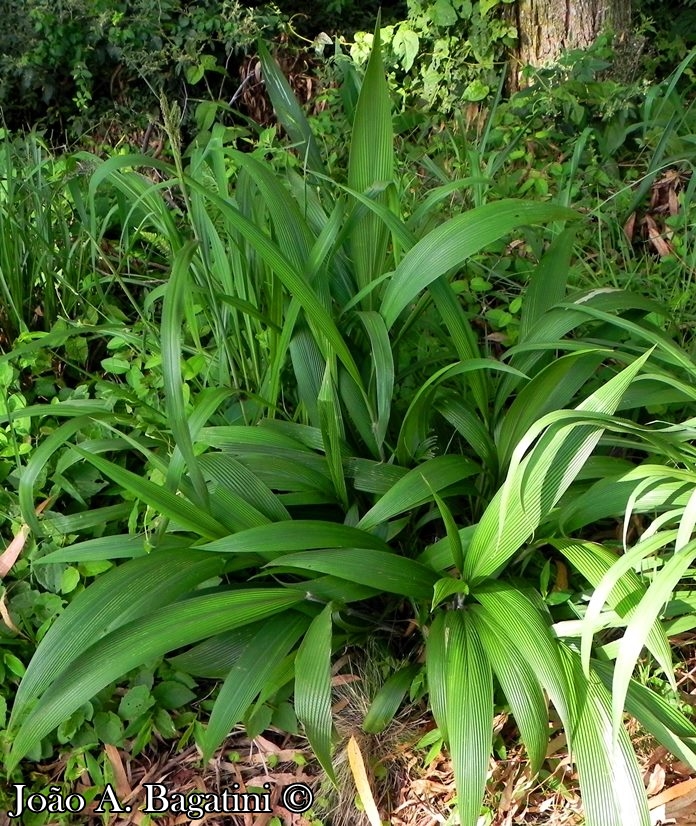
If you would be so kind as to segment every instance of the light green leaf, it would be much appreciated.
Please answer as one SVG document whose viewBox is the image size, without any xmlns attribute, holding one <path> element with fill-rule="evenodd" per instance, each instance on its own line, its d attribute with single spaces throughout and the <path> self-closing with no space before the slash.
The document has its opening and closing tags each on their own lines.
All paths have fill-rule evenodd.
<svg viewBox="0 0 696 826">
<path fill-rule="evenodd" d="M 622 724 L 625 697 L 631 676 L 650 631 L 654 626 L 659 614 L 696 556 L 696 540 L 690 542 L 665 562 L 661 570 L 655 574 L 649 588 L 633 613 L 621 642 L 615 668 L 612 695 L 612 712 L 613 726 L 615 737 Z"/>
<path fill-rule="evenodd" d="M 475 628 L 467 614 L 462 611 L 450 611 L 445 614 L 446 708 L 449 751 L 452 759 L 461 826 L 476 826 L 479 821 L 492 745 L 493 714 L 493 684 L 490 664 Z"/>
<path fill-rule="evenodd" d="M 542 417 L 530 429 L 514 450 L 505 482 L 484 513 L 467 552 L 463 576 L 469 582 L 494 573 L 535 531 L 576 477 L 602 435 L 604 428 L 596 423 L 601 417 L 590 415 L 596 413 L 606 416 L 614 412 L 623 394 L 651 354 L 647 352 L 603 385 L 571 412 L 557 411 Z M 530 446 L 538 438 L 537 444 L 530 450 Z"/>
<path fill-rule="evenodd" d="M 590 671 L 589 678 L 585 678 L 579 656 L 561 643 L 567 682 L 574 690 L 569 696 L 572 723 L 565 728 L 570 737 L 570 748 L 578 768 L 583 806 L 587 826 L 647 826 L 651 823 L 645 789 L 633 749 L 625 729 L 621 726 L 617 738 L 612 736 L 612 726 L 610 710 L 611 697 L 595 673 Z"/>
<path fill-rule="evenodd" d="M 541 768 L 546 757 L 549 737 L 549 718 L 546 700 L 538 680 L 531 666 L 505 636 L 501 636 L 486 618 L 486 614 L 474 606 L 469 614 L 507 701 L 510 705 L 516 723 L 529 755 L 532 773 L 536 774 Z"/>
</svg>

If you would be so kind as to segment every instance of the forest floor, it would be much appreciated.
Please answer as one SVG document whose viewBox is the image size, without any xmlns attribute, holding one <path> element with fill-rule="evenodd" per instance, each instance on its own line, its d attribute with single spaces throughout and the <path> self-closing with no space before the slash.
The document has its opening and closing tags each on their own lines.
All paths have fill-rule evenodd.
<svg viewBox="0 0 696 826">
<path fill-rule="evenodd" d="M 347 706 L 352 694 L 343 692 L 334 708 L 342 744 L 334 755 L 339 789 L 331 792 L 304 738 L 271 730 L 252 739 L 240 731 L 231 735 L 203 771 L 197 746 L 178 751 L 175 744 L 156 739 L 136 758 L 126 749 L 104 746 L 115 779 L 114 790 L 120 803 L 132 806 L 131 815 L 113 815 L 107 826 L 145 826 L 151 821 L 141 812 L 145 801 L 144 784 L 164 784 L 168 790 L 187 795 L 196 792 L 221 793 L 224 789 L 255 790 L 270 789 L 271 813 L 207 815 L 197 821 L 184 814 L 158 815 L 152 822 L 160 826 L 182 826 L 189 823 L 220 826 L 376 826 L 356 804 L 356 786 L 346 756 L 346 744 L 351 734 L 355 736 L 365 766 L 378 768 L 368 771 L 373 798 L 384 822 L 396 826 L 437 826 L 458 823 L 452 816 L 455 789 L 450 759 L 440 753 L 425 767 L 423 750 L 414 746 L 433 725 L 427 717 L 413 713 L 401 717 L 380 737 L 367 738 L 351 721 L 355 716 Z M 562 732 L 551 736 L 545 769 L 538 778 L 531 778 L 524 750 L 516 744 L 516 728 L 503 713 L 495 720 L 496 743 L 510 746 L 499 745 L 498 754 L 491 759 L 486 804 L 488 815 L 481 818 L 479 826 L 584 826 L 577 774 L 571 764 Z M 629 732 L 640 762 L 648 792 L 651 826 L 696 826 L 696 776 L 686 765 L 676 760 L 629 721 Z M 685 704 L 696 705 L 696 635 L 683 635 L 675 649 L 683 660 L 676 673 L 680 695 Z M 305 814 L 291 813 L 283 804 L 282 791 L 296 783 L 307 785 L 314 793 L 315 805 Z M 65 759 L 36 768 L 55 782 L 63 778 Z M 95 802 L 78 819 L 85 826 L 105 826 L 103 817 L 93 812 Z M 83 784 L 77 783 L 73 791 L 83 792 L 92 785 L 88 776 Z M 0 826 L 10 826 L 13 822 L 0 812 Z"/>
</svg>

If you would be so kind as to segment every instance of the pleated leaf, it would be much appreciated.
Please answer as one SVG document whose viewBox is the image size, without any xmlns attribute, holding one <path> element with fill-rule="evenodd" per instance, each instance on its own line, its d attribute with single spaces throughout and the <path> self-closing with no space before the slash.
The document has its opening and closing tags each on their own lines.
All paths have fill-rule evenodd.
<svg viewBox="0 0 696 826">
<path fill-rule="evenodd" d="M 200 546 L 202 550 L 223 554 L 244 553 L 253 553 L 269 558 L 296 551 L 325 548 L 368 548 L 380 551 L 389 551 L 389 546 L 376 536 L 360 529 L 336 523 L 300 519 L 254 527 Z"/>
<path fill-rule="evenodd" d="M 549 737 L 549 715 L 546 700 L 538 679 L 528 662 L 520 655 L 518 650 L 488 622 L 484 613 L 474 606 L 469 613 L 494 672 L 509 705 L 529 756 L 532 773 L 536 774 L 541 768 L 545 760 Z"/>
<path fill-rule="evenodd" d="M 284 610 L 301 601 L 302 596 L 283 589 L 248 589 L 193 597 L 161 608 L 119 627 L 82 652 L 81 656 L 52 683 L 17 731 L 8 763 L 10 770 L 46 735 L 102 689 L 131 670 L 172 650 L 226 630 L 248 624 Z"/>
<path fill-rule="evenodd" d="M 391 328 L 403 310 L 430 284 L 491 244 L 523 226 L 560 220 L 574 220 L 578 218 L 577 213 L 562 207 L 511 200 L 501 200 L 468 211 L 449 220 L 429 233 L 407 252 L 394 273 L 385 292 L 380 311 L 388 328 Z"/>
<path fill-rule="evenodd" d="M 479 469 L 477 465 L 464 457 L 451 455 L 436 457 L 425 462 L 408 472 L 404 477 L 397 481 L 363 517 L 357 525 L 364 530 L 369 530 L 406 511 L 432 500 L 432 492 L 438 492 L 477 473 Z"/>
<path fill-rule="evenodd" d="M 475 628 L 470 619 L 463 611 L 450 611 L 445 615 L 446 711 L 449 751 L 452 759 L 460 820 L 461 826 L 476 826 L 480 817 L 492 745 L 492 735 L 494 711 L 492 674 L 490 664 Z"/>
<path fill-rule="evenodd" d="M 615 733 L 619 732 L 627 689 L 636 664 L 648 637 L 665 605 L 681 579 L 686 573 L 696 556 L 696 540 L 689 543 L 670 558 L 666 560 L 661 570 L 654 575 L 650 586 L 633 613 L 621 642 L 615 667 L 612 694 L 612 717 Z"/>
<path fill-rule="evenodd" d="M 550 539 L 550 544 L 558 549 L 568 560 L 590 583 L 594 589 L 598 587 L 602 579 L 618 559 L 616 555 L 597 543 L 557 539 Z M 623 572 L 616 582 L 612 591 L 607 598 L 607 604 L 621 616 L 629 618 L 635 614 L 635 610 L 646 592 L 646 588 L 632 569 Z M 656 620 L 646 637 L 646 644 L 675 688 L 672 664 L 672 650 L 661 624 Z"/>
<path fill-rule="evenodd" d="M 418 665 L 411 665 L 403 668 L 390 676 L 377 692 L 364 719 L 362 727 L 365 732 L 372 734 L 379 734 L 391 723 L 420 668 Z"/>
<path fill-rule="evenodd" d="M 295 680 L 295 710 L 299 721 L 303 724 L 305 732 L 314 753 L 325 772 L 335 785 L 336 779 L 332 762 L 332 735 L 331 674 L 332 630 L 332 606 L 330 602 L 312 622 L 300 646 L 296 657 Z"/>
<path fill-rule="evenodd" d="M 626 710 L 647 731 L 672 754 L 696 771 L 696 726 L 687 718 L 670 702 L 634 680 L 630 680 L 625 702 Z M 606 689 L 611 691 L 614 673 L 612 667 L 609 663 L 592 660 L 592 667 L 602 681 Z"/>
<path fill-rule="evenodd" d="M 280 663 L 308 627 L 309 619 L 304 615 L 294 612 L 286 612 L 265 622 L 252 637 L 225 679 L 214 705 L 202 744 L 203 758 L 206 762 L 236 724 L 242 719 L 253 701 L 262 690 Z"/>
<path fill-rule="evenodd" d="M 445 612 L 438 612 L 429 628 L 426 640 L 426 669 L 430 707 L 440 732 L 444 740 L 448 741 L 448 734 L 446 707 L 447 689 L 446 685 L 447 671 L 447 656 Z"/>
<path fill-rule="evenodd" d="M 586 678 L 578 655 L 561 644 L 564 667 L 569 685 L 573 685 L 573 694 L 569 695 L 572 726 L 566 726 L 572 755 L 578 768 L 583 806 L 587 826 L 647 826 L 651 823 L 645 789 L 630 739 L 622 725 L 616 739 L 612 734 L 611 696 L 594 671 Z"/>
<path fill-rule="evenodd" d="M 393 136 L 390 98 L 382 60 L 379 21 L 375 30 L 372 49 L 363 81 L 356 109 L 351 138 L 348 168 L 348 186 L 362 194 L 375 184 L 392 180 L 394 175 Z M 349 246 L 358 288 L 363 289 L 382 273 L 388 237 L 388 231 L 382 220 L 372 212 L 363 216 L 353 228 Z M 370 308 L 372 297 L 367 298 L 366 309 Z"/>
<path fill-rule="evenodd" d="M 18 688 L 12 713 L 11 726 L 21 718 L 33 700 L 39 696 L 96 641 L 115 629 L 179 598 L 194 588 L 198 584 L 222 572 L 225 560 L 198 551 L 169 549 L 163 552 L 155 552 L 119 565 L 98 577 L 93 584 L 75 596 L 67 607 L 53 623 L 39 645 Z"/>
<path fill-rule="evenodd" d="M 73 450 L 96 467 L 108 477 L 151 507 L 176 522 L 181 528 L 189 530 L 209 539 L 225 535 L 227 531 L 225 527 L 212 517 L 209 513 L 185 499 L 156 484 L 101 457 L 86 452 L 77 447 L 72 447 Z"/>
<path fill-rule="evenodd" d="M 491 575 L 528 540 L 573 481 L 601 437 L 604 429 L 589 415 L 587 424 L 583 423 L 582 413 L 612 414 L 625 391 L 650 355 L 649 351 L 612 378 L 576 407 L 576 413 L 554 412 L 537 421 L 515 448 L 505 482 L 483 514 L 465 558 L 464 578 L 468 581 Z M 531 445 L 538 438 L 537 444 L 530 450 Z"/>
<path fill-rule="evenodd" d="M 473 591 L 473 595 L 481 605 L 480 615 L 495 634 L 504 639 L 531 668 L 537 680 L 548 695 L 565 725 L 570 720 L 568 706 L 569 687 L 563 667 L 558 642 L 552 633 L 550 617 L 542 612 L 532 599 L 512 584 L 497 580 L 480 586 Z"/>
<path fill-rule="evenodd" d="M 433 589 L 438 576 L 435 572 L 415 561 L 399 555 L 382 551 L 355 547 L 357 548 L 337 548 L 325 551 L 309 551 L 281 556 L 275 564 L 282 568 L 298 568 L 309 571 L 316 571 L 380 590 L 387 593 L 393 593 L 418 599 L 432 599 Z"/>
<path fill-rule="evenodd" d="M 162 310 L 161 331 L 162 372 L 163 376 L 166 409 L 170 428 L 176 444 L 180 451 L 192 481 L 198 506 L 203 509 L 207 509 L 208 491 L 195 458 L 184 401 L 184 391 L 181 367 L 181 334 L 184 317 L 184 303 L 189 282 L 188 271 L 198 244 L 193 240 L 176 253 L 164 298 Z"/>
<path fill-rule="evenodd" d="M 276 115 L 296 147 L 302 162 L 310 169 L 317 172 L 322 172 L 324 168 L 319 149 L 306 117 L 282 71 L 270 54 L 262 39 L 257 44 L 263 79 Z"/>
</svg>

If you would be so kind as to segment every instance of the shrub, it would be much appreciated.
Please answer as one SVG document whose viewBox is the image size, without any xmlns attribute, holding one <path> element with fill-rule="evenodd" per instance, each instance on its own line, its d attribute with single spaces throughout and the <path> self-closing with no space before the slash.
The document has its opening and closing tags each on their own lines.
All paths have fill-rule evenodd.
<svg viewBox="0 0 696 826">
<path fill-rule="evenodd" d="M 276 33 L 283 19 L 275 7 L 248 8 L 236 0 L 206 0 L 192 4 L 176 0 L 73 0 L 57 3 L 47 0 L 21 0 L 9 3 L 7 14 L 14 25 L 4 27 L 0 39 L 0 110 L 11 129 L 42 124 L 72 137 L 93 129 L 98 118 L 120 116 L 128 125 L 145 126 L 159 92 L 182 98 L 201 95 L 209 82 L 215 84 L 214 98 L 231 97 L 240 82 L 235 76 L 235 59 L 262 33 Z"/>
</svg>

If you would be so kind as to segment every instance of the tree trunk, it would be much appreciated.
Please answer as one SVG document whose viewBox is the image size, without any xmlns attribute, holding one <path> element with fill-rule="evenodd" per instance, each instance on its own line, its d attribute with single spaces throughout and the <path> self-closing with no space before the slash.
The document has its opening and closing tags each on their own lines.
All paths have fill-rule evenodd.
<svg viewBox="0 0 696 826">
<path fill-rule="evenodd" d="M 520 69 L 527 65 L 539 67 L 554 63 L 564 50 L 589 47 L 604 29 L 611 28 L 619 35 L 629 29 L 631 17 L 631 0 L 517 0 L 515 10 L 519 41 L 517 52 L 518 65 Z"/>
</svg>

